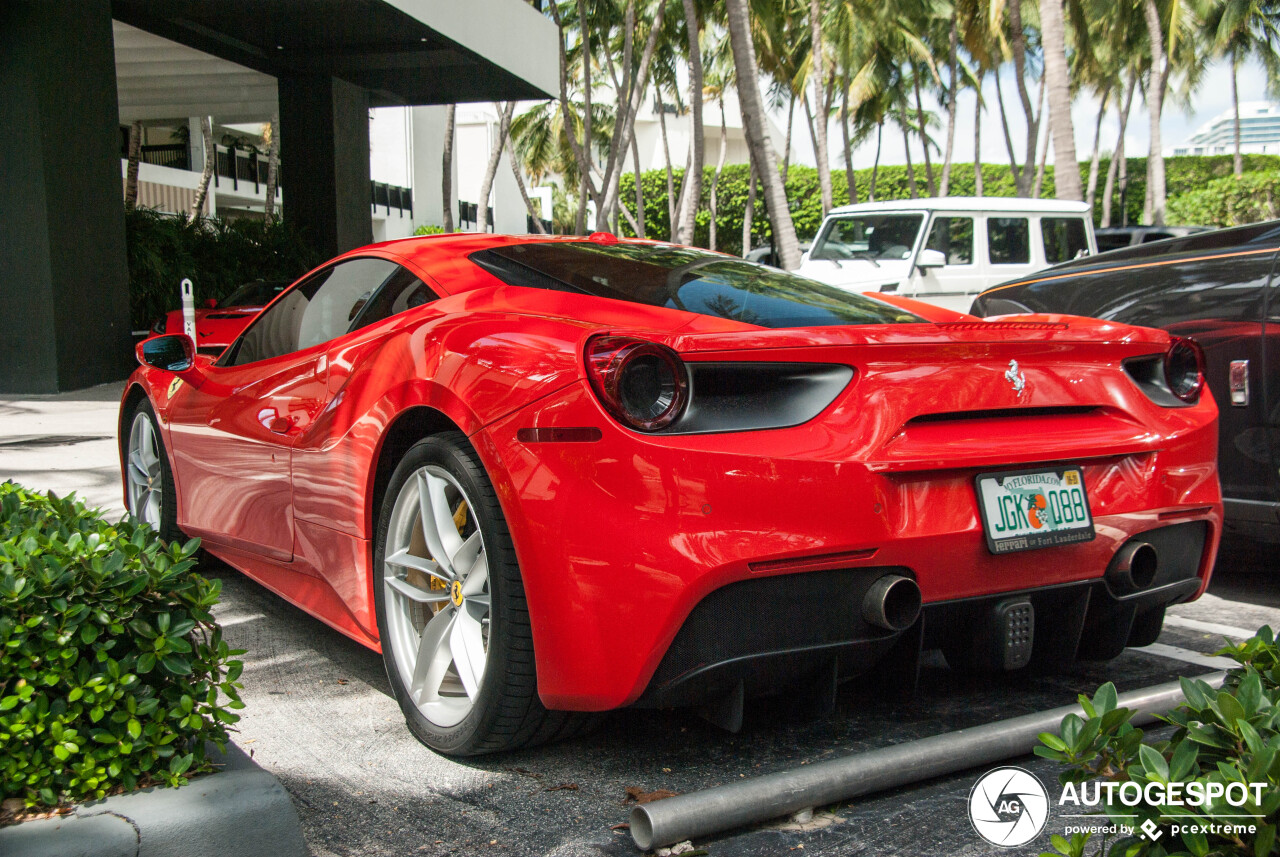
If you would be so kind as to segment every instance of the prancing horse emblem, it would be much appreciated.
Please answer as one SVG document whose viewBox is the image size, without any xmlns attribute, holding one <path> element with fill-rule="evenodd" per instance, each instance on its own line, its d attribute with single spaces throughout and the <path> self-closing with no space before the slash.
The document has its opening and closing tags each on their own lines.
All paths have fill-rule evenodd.
<svg viewBox="0 0 1280 857">
<path fill-rule="evenodd" d="M 1025 375 L 1019 371 L 1019 366 L 1016 360 L 1011 360 L 1008 369 L 1003 376 L 1012 384 L 1015 394 L 1020 395 L 1024 392 L 1026 382 Z"/>
</svg>

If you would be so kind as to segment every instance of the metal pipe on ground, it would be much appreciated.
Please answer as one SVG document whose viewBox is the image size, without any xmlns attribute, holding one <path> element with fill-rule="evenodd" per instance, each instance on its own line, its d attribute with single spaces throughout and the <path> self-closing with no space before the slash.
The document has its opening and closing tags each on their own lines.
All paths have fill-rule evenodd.
<svg viewBox="0 0 1280 857">
<path fill-rule="evenodd" d="M 1041 732 L 1056 731 L 1064 715 L 1079 711 L 1079 705 L 1071 705 L 960 730 L 673 797 L 634 807 L 630 817 L 630 832 L 637 847 L 647 850 L 828 804 L 953 773 L 1030 753 Z M 1184 700 L 1178 681 L 1120 694 L 1116 705 L 1137 710 L 1132 722 L 1138 725 L 1149 723 Z M 1199 676 L 1212 685 L 1219 686 L 1226 674 L 1220 672 Z"/>
</svg>

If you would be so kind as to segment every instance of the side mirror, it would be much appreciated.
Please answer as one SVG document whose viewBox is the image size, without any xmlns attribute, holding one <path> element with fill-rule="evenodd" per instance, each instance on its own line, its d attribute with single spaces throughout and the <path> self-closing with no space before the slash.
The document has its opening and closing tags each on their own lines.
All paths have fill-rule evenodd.
<svg viewBox="0 0 1280 857">
<path fill-rule="evenodd" d="M 196 351 L 194 344 L 190 338 L 184 334 L 168 334 L 148 338 L 137 345 L 135 352 L 140 364 L 166 371 L 179 374 L 187 372 L 194 367 Z"/>
<path fill-rule="evenodd" d="M 923 249 L 920 254 L 916 264 L 918 268 L 923 269 L 939 268 L 946 266 L 947 260 L 945 254 L 940 251 L 932 249 Z"/>
<path fill-rule="evenodd" d="M 209 309 L 213 309 L 217 308 L 218 304 L 218 300 L 214 298 L 209 298 L 204 302 L 204 306 Z"/>
</svg>

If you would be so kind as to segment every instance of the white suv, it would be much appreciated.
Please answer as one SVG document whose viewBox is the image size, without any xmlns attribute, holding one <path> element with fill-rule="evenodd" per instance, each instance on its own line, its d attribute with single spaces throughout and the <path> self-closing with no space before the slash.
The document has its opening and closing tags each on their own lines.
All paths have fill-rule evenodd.
<svg viewBox="0 0 1280 857">
<path fill-rule="evenodd" d="M 859 204 L 833 209 L 824 221 L 810 251 L 803 256 L 799 274 L 854 292 L 886 291 L 966 313 L 976 295 L 987 287 L 1034 273 L 1041 268 L 1097 252 L 1089 208 L 1084 202 L 984 197 L 948 197 Z"/>
</svg>

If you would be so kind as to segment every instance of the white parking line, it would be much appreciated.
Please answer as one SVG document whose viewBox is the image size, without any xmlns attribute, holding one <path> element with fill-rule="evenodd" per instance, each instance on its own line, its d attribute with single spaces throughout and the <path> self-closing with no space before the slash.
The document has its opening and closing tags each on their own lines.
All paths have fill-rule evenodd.
<svg viewBox="0 0 1280 857">
<path fill-rule="evenodd" d="M 1236 638 L 1243 640 L 1252 637 L 1256 632 L 1232 626 L 1192 619 L 1170 614 L 1165 616 L 1164 625 Z"/>
<path fill-rule="evenodd" d="M 1151 654 L 1192 664 L 1218 669 L 1228 669 L 1240 666 L 1237 662 L 1229 658 L 1212 656 L 1184 648 L 1158 643 L 1154 643 L 1137 649 L 1135 651 Z"/>
</svg>

